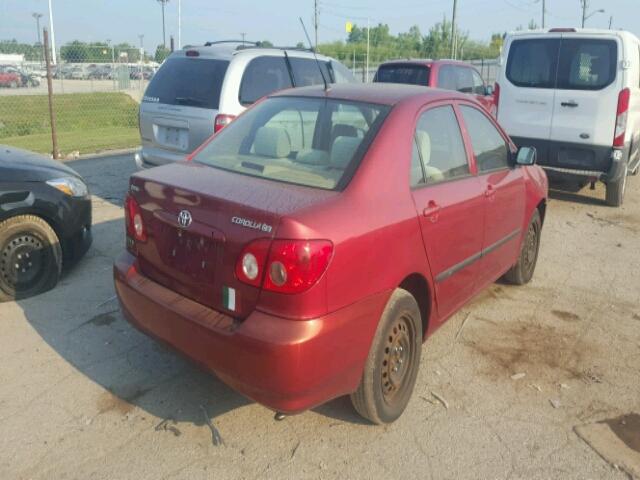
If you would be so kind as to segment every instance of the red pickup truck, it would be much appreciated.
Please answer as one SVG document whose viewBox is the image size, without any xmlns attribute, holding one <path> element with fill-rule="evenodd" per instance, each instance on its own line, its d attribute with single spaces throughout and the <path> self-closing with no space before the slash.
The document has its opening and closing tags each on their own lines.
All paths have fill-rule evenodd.
<svg viewBox="0 0 640 480">
<path fill-rule="evenodd" d="M 448 60 L 425 60 L 419 59 L 411 60 L 397 60 L 386 62 L 380 65 L 374 78 L 374 82 L 385 83 L 398 83 L 420 85 L 456 91 L 472 95 L 495 117 L 496 109 L 493 92 L 493 87 L 486 85 L 480 73 L 471 65 L 462 61 Z"/>
</svg>

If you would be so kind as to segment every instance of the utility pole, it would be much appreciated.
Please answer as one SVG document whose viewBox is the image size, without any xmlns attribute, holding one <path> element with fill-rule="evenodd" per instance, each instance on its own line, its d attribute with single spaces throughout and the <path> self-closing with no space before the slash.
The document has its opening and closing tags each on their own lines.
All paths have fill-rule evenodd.
<svg viewBox="0 0 640 480">
<path fill-rule="evenodd" d="M 612 28 L 613 22 L 613 16 L 610 16 L 609 25 L 609 30 L 613 29 Z"/>
<path fill-rule="evenodd" d="M 319 13 L 318 6 L 318 0 L 314 0 L 314 19 L 315 39 L 315 49 L 317 52 L 318 40 L 318 17 Z"/>
<path fill-rule="evenodd" d="M 453 0 L 452 26 L 451 27 L 451 59 L 455 58 L 455 47 L 456 27 L 457 5 L 457 0 Z"/>
<path fill-rule="evenodd" d="M 246 32 L 245 34 L 244 32 L 240 34 L 242 38 L 242 44 L 244 47 L 245 43 L 245 40 Z"/>
<path fill-rule="evenodd" d="M 542 0 L 542 27 L 544 30 L 545 26 L 545 22 L 546 8 L 546 0 Z"/>
<path fill-rule="evenodd" d="M 165 18 L 165 7 L 169 0 L 156 0 L 161 4 L 162 12 L 162 19 L 163 39 L 163 45 L 166 50 L 166 39 Z"/>
<path fill-rule="evenodd" d="M 589 5 L 588 4 L 588 0 L 581 0 L 582 10 L 582 20 L 581 25 L 583 29 L 585 27 L 586 15 L 587 10 Z"/>
<path fill-rule="evenodd" d="M 369 81 L 369 69 L 370 47 L 370 20 L 371 19 L 367 18 L 367 45 L 366 66 L 366 83 L 370 82 Z"/>
<path fill-rule="evenodd" d="M 48 0 L 49 12 L 49 24 L 51 36 L 51 64 L 56 66 L 56 55 L 55 38 L 53 25 L 52 4 L 52 0 Z"/>
<path fill-rule="evenodd" d="M 36 20 L 37 28 L 37 40 L 39 46 L 41 44 L 40 27 L 40 19 L 43 15 L 43 14 L 35 12 L 33 14 L 32 12 L 32 17 Z"/>
<path fill-rule="evenodd" d="M 181 0 L 178 0 L 178 49 L 182 49 L 181 32 Z"/>
<path fill-rule="evenodd" d="M 58 148 L 55 110 L 53 100 L 53 96 L 52 73 L 48 37 L 48 31 L 44 28 L 44 43 L 43 48 L 44 52 L 47 75 L 48 106 L 49 108 L 50 122 L 52 142 L 52 157 L 58 160 L 60 156 Z"/>
</svg>

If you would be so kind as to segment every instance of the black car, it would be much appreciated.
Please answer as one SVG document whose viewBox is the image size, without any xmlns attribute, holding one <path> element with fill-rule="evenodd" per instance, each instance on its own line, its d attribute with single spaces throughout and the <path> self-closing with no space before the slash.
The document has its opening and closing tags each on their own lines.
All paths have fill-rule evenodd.
<svg viewBox="0 0 640 480">
<path fill-rule="evenodd" d="M 91 201 L 88 189 L 84 181 L 77 172 L 61 163 L 32 152 L 0 145 L 0 301 L 5 301 L 24 298 L 43 292 L 55 286 L 62 272 L 63 267 L 73 263 L 86 253 L 91 244 Z"/>
</svg>

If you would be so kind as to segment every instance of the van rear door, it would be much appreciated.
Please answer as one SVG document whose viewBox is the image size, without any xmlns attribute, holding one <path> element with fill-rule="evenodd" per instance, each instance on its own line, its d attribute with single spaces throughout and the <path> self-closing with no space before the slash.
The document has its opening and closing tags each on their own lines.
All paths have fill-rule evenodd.
<svg viewBox="0 0 640 480">
<path fill-rule="evenodd" d="M 608 171 L 611 160 L 610 154 L 614 136 L 618 97 L 623 85 L 623 73 L 620 67 L 622 45 L 616 35 L 602 35 L 586 37 L 580 34 L 564 33 L 560 48 L 557 77 L 557 89 L 554 104 L 554 111 L 551 129 L 551 139 L 556 146 L 553 155 L 553 166 L 600 172 Z"/>
<path fill-rule="evenodd" d="M 550 139 L 555 98 L 555 84 L 561 37 L 560 33 L 550 33 L 542 37 L 538 35 L 514 37 L 508 47 L 508 55 L 504 78 L 499 82 L 500 94 L 498 109 L 498 119 L 516 143 L 520 144 L 520 139 L 526 139 L 526 144 L 538 147 L 538 156 L 542 164 L 547 157 L 548 141 Z"/>
</svg>

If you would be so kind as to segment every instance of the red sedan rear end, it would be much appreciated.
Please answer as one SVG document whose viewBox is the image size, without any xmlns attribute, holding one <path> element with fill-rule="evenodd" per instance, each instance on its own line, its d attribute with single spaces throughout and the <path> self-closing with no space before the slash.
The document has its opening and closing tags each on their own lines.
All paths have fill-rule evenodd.
<svg viewBox="0 0 640 480">
<path fill-rule="evenodd" d="M 388 85 L 333 86 L 328 91 L 314 87 L 280 93 L 260 102 L 211 139 L 188 161 L 134 174 L 126 203 L 127 251 L 114 264 L 116 289 L 125 315 L 131 323 L 202 364 L 239 392 L 279 412 L 299 412 L 341 395 L 351 394 L 355 409 L 375 423 L 395 421 L 407 405 L 417 376 L 421 341 L 479 291 L 504 274 L 515 283 L 527 283 L 535 267 L 546 198 L 546 176 L 534 163 L 535 151 L 524 147 L 517 153 L 509 139 L 477 103 L 458 93 Z"/>
</svg>

